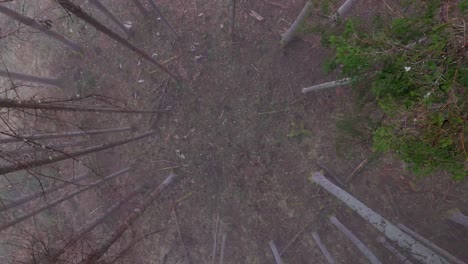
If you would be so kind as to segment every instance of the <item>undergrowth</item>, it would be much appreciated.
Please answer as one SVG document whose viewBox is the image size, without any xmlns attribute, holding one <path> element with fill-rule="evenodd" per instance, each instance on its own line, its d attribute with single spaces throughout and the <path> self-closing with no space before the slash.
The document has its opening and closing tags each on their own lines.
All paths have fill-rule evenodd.
<svg viewBox="0 0 468 264">
<path fill-rule="evenodd" d="M 466 22 L 463 18 L 467 11 L 467 0 L 459 1 L 458 5 L 444 5 L 438 0 L 410 1 L 402 7 L 407 13 L 398 13 L 392 18 L 375 17 L 371 28 L 356 20 L 349 20 L 345 23 L 341 32 L 323 37 L 323 43 L 335 50 L 335 56 L 325 65 L 328 71 L 339 69 L 344 77 L 355 77 L 359 92 L 369 97 L 383 112 L 385 116 L 372 132 L 373 149 L 380 152 L 394 152 L 408 164 L 411 171 L 418 175 L 425 175 L 443 170 L 448 172 L 456 179 L 462 180 L 467 175 L 467 142 L 466 137 L 468 116 L 466 109 L 468 79 Z"/>
</svg>

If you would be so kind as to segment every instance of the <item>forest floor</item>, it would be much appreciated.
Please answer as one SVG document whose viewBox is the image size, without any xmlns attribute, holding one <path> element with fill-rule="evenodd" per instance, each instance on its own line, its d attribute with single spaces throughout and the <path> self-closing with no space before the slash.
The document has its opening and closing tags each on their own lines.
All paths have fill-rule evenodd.
<svg viewBox="0 0 468 264">
<path fill-rule="evenodd" d="M 115 156 L 130 162 L 141 179 L 160 182 L 172 169 L 178 174 L 178 180 L 145 214 L 132 229 L 140 235 L 160 230 L 136 244 L 121 261 L 127 263 L 211 263 L 215 226 L 219 218 L 218 243 L 226 233 L 225 263 L 273 263 L 273 258 L 267 243 L 272 239 L 280 249 L 287 247 L 283 255 L 284 263 L 324 263 L 319 250 L 311 240 L 310 231 L 317 231 L 339 263 L 367 263 L 365 258 L 328 222 L 328 215 L 335 215 L 371 248 L 384 263 L 397 263 L 376 241 L 377 233 L 359 217 L 320 187 L 309 182 L 308 176 L 326 166 L 328 171 L 346 183 L 347 190 L 371 208 L 395 223 L 403 223 L 461 259 L 467 260 L 468 232 L 443 219 L 444 211 L 453 208 L 468 208 L 468 182 L 454 182 L 445 172 L 418 179 L 406 171 L 405 165 L 393 156 L 374 153 L 371 148 L 370 135 L 360 121 L 352 122 L 347 132 L 336 128 L 340 120 L 359 120 L 363 114 L 355 110 L 355 96 L 350 86 L 303 95 L 300 88 L 336 79 L 338 74 L 324 75 L 323 64 L 333 53 L 320 45 L 320 35 L 310 34 L 282 49 L 279 44 L 280 35 L 288 28 L 302 8 L 303 0 L 275 1 L 271 0 L 239 1 L 234 38 L 229 33 L 229 1 L 203 0 L 158 0 L 163 13 L 182 36 L 178 40 L 162 22 L 142 19 L 129 1 L 103 0 L 124 21 L 131 21 L 136 34 L 131 41 L 184 78 L 182 82 L 174 82 L 152 65 L 148 64 L 106 37 L 82 25 L 76 27 L 89 52 L 84 58 L 71 54 L 66 62 L 58 60 L 49 68 L 52 74 L 65 74 L 73 79 L 68 95 L 98 93 L 125 101 L 134 108 L 154 108 L 168 110 L 154 118 L 121 119 L 121 124 L 130 121 L 141 130 L 151 127 L 157 130 L 158 139 L 138 143 L 97 157 L 109 167 L 122 166 L 113 163 Z M 379 13 L 392 14 L 387 4 L 367 0 L 359 2 L 352 15 L 367 19 Z M 348 176 L 365 160 L 370 161 L 347 182 Z M 93 124 L 99 121 L 88 115 L 86 123 Z M 252 11 L 262 16 L 261 21 L 253 16 Z M 375 111 L 368 107 L 364 111 Z"/>
</svg>

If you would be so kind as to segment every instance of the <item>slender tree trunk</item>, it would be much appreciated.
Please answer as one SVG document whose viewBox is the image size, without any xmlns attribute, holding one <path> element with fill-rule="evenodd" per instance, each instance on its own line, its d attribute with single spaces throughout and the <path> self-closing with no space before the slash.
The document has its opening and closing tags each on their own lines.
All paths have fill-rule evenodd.
<svg viewBox="0 0 468 264">
<path fill-rule="evenodd" d="M 92 107 L 76 105 L 71 105 L 48 103 L 40 103 L 32 101 L 23 101 L 21 102 L 13 100 L 7 99 L 0 99 L 0 107 L 9 108 L 29 109 L 33 109 L 38 110 L 38 109 L 45 110 L 64 111 L 83 112 L 91 112 L 114 113 L 131 113 L 135 114 L 154 113 L 162 112 L 163 111 L 145 110 L 136 110 L 122 109 L 112 108 L 96 107 Z"/>
<path fill-rule="evenodd" d="M 453 263 L 458 264 L 466 264 L 466 263 L 458 259 L 454 256 L 452 255 L 448 252 L 429 241 L 419 234 L 407 227 L 402 224 L 398 224 L 398 227 L 406 233 L 410 235 L 433 250 L 439 254 L 445 257 Z"/>
<path fill-rule="evenodd" d="M 311 1 L 307 0 L 307 1 L 301 12 L 289 29 L 281 36 L 281 42 L 280 40 L 281 45 L 283 48 L 289 44 L 294 38 L 297 34 L 298 30 L 302 24 L 303 24 L 309 13 L 309 10 L 312 9 L 313 5 Z"/>
<path fill-rule="evenodd" d="M 236 14 L 236 10 L 237 0 L 231 0 L 231 15 L 230 32 L 231 38 L 234 38 L 235 32 L 235 26 Z"/>
<path fill-rule="evenodd" d="M 125 132 L 131 131 L 133 129 L 130 127 L 124 127 L 120 128 L 102 129 L 95 130 L 67 132 L 61 133 L 50 133 L 34 135 L 27 135 L 23 136 L 13 137 L 4 138 L 0 139 L 0 144 L 5 143 L 15 142 L 22 141 L 33 141 L 51 139 L 68 138 L 84 136 L 92 135 L 105 134 Z"/>
<path fill-rule="evenodd" d="M 28 195 L 22 197 L 16 200 L 10 202 L 4 205 L 0 205 L 0 212 L 1 212 L 14 208 L 23 204 L 39 197 L 44 196 L 51 193 L 56 191 L 70 184 L 72 184 L 81 181 L 90 177 L 91 176 L 88 172 L 79 176 L 71 178 L 64 180 L 64 182 L 56 185 L 43 191 Z"/>
<path fill-rule="evenodd" d="M 313 231 L 312 236 L 315 242 L 321 251 L 325 258 L 328 264 L 334 264 L 336 263 L 334 259 L 325 246 L 321 240 L 318 234 L 319 233 L 314 232 Z"/>
<path fill-rule="evenodd" d="M 53 150 L 63 151 L 64 148 L 71 147 L 78 147 L 83 146 L 87 144 L 87 141 L 77 141 L 75 142 L 69 142 L 58 144 L 52 144 L 37 146 L 32 146 L 25 148 L 18 149 L 10 151 L 6 151 L 4 152 L 11 156 L 25 155 L 29 155 L 34 154 L 38 152 L 55 151 Z"/>
<path fill-rule="evenodd" d="M 101 244 L 98 248 L 94 250 L 84 259 L 79 263 L 84 264 L 93 264 L 97 262 L 108 250 L 123 234 L 145 211 L 156 199 L 162 192 L 166 187 L 172 183 L 176 176 L 175 174 L 170 174 L 160 185 L 144 198 L 144 200 L 122 221 L 119 224 L 113 233 L 105 240 Z"/>
<path fill-rule="evenodd" d="M 305 88 L 302 89 L 302 93 L 305 94 L 314 91 L 322 90 L 323 89 L 334 88 L 340 86 L 347 85 L 352 83 L 352 79 L 350 78 L 345 78 L 340 80 L 324 83 L 320 84 Z"/>
<path fill-rule="evenodd" d="M 169 75 L 176 80 L 178 80 L 178 76 L 170 71 L 151 56 L 142 50 L 135 46 L 125 39 L 121 37 L 117 34 L 105 26 L 85 12 L 78 6 L 73 3 L 69 0 L 54 0 L 57 2 L 66 10 L 88 23 L 94 27 L 99 31 L 105 34 L 127 48 L 141 56 L 158 67 Z"/>
<path fill-rule="evenodd" d="M 0 169 L 0 175 L 21 170 L 28 169 L 32 169 L 36 167 L 45 165 L 53 163 L 60 161 L 78 157 L 100 151 L 108 149 L 114 147 L 126 144 L 152 135 L 154 134 L 153 130 L 145 133 L 129 138 L 109 143 L 107 143 L 68 153 L 64 154 L 60 154 L 46 158 L 24 163 L 20 163 L 2 167 Z"/>
<path fill-rule="evenodd" d="M 395 242 L 403 249 L 411 253 L 414 258 L 424 263 L 441 264 L 447 264 L 449 262 L 437 254 L 433 251 L 402 231 L 397 227 L 377 213 L 373 211 L 361 202 L 351 195 L 331 182 L 319 173 L 316 173 L 309 179 L 313 182 L 317 183 L 344 203 L 351 209 L 357 213 L 382 233 L 390 240 Z"/>
<path fill-rule="evenodd" d="M 132 1 L 137 8 L 144 17 L 148 17 L 149 16 L 148 12 L 145 7 L 141 4 L 139 0 L 132 0 Z"/>
<path fill-rule="evenodd" d="M 82 52 L 84 50 L 79 45 L 74 42 L 55 32 L 50 30 L 49 28 L 37 22 L 33 19 L 24 16 L 0 4 L 0 13 L 1 13 L 13 19 L 42 32 L 48 36 L 60 42 L 66 46 L 78 52 Z"/>
<path fill-rule="evenodd" d="M 380 236 L 377 241 L 381 244 L 397 258 L 400 264 L 413 264 L 413 262 L 407 257 L 403 255 L 392 245 L 387 241 L 386 240 L 384 237 Z"/>
<path fill-rule="evenodd" d="M 358 238 L 347 228 L 334 216 L 330 216 L 330 222 L 333 224 L 348 238 L 361 252 L 372 264 L 383 264 L 368 247 Z"/>
<path fill-rule="evenodd" d="M 338 9 L 337 13 L 340 18 L 348 14 L 352 8 L 353 6 L 357 1 L 358 0 L 346 0 L 344 4 Z"/>
<path fill-rule="evenodd" d="M 455 223 L 468 227 L 468 216 L 464 215 L 459 209 L 456 208 L 451 210 L 446 214 L 448 214 L 447 219 Z"/>
<path fill-rule="evenodd" d="M 59 80 L 60 79 L 52 78 L 47 78 L 34 76 L 18 73 L 7 71 L 0 70 L 0 77 L 4 77 L 13 79 L 14 80 L 18 80 L 22 81 L 33 82 L 47 85 L 58 86 L 58 87 L 62 86 Z"/>
<path fill-rule="evenodd" d="M 123 199 L 117 203 L 108 208 L 106 212 L 100 216 L 96 218 L 77 231 L 77 233 L 68 239 L 68 240 L 62 248 L 52 254 L 47 260 L 48 263 L 55 263 L 59 261 L 59 257 L 65 252 L 65 250 L 73 246 L 80 240 L 85 237 L 85 235 L 93 230 L 97 226 L 103 223 L 109 216 L 113 214 L 125 204 L 137 195 L 141 193 L 145 186 L 142 185 L 136 188 Z"/>
<path fill-rule="evenodd" d="M 283 262 L 281 258 L 277 248 L 274 242 L 275 241 L 270 241 L 269 244 L 269 246 L 271 250 L 274 257 L 275 263 L 278 264 L 282 264 Z"/>
<path fill-rule="evenodd" d="M 99 0 L 90 0 L 91 5 L 92 4 L 99 10 L 104 14 L 118 26 L 127 36 L 127 37 L 131 37 L 132 36 L 132 32 L 128 29 L 113 15 L 111 11 L 104 6 Z"/>
<path fill-rule="evenodd" d="M 154 0 L 148 0 L 149 3 L 152 8 L 156 11 L 157 15 L 161 17 L 161 18 L 164 22 L 170 29 L 173 34 L 178 38 L 180 38 L 180 36 L 177 32 L 164 16 L 160 10 L 153 1 Z"/>
<path fill-rule="evenodd" d="M 0 232 L 21 222 L 29 218 L 50 208 L 79 194 L 101 184 L 111 179 L 121 175 L 129 171 L 129 167 L 125 169 L 121 170 L 110 175 L 106 177 L 91 184 L 69 193 L 62 197 L 54 200 L 41 207 L 35 209 L 4 224 L 0 225 Z"/>
</svg>

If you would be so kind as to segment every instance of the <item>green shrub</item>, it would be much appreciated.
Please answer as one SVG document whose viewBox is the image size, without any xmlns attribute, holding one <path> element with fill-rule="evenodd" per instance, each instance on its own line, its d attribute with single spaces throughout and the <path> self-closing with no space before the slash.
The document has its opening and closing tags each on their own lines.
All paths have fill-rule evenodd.
<svg viewBox="0 0 468 264">
<path fill-rule="evenodd" d="M 466 144 L 467 121 L 468 117 L 466 110 L 468 75 L 464 34 L 466 33 L 463 19 L 456 17 L 466 11 L 466 1 L 461 1 L 456 9 L 450 7 L 448 19 L 441 19 L 439 13 L 441 6 L 440 1 L 431 0 L 427 1 L 412 1 L 405 7 L 410 13 L 405 16 L 391 19 L 378 18 L 379 24 L 370 30 L 357 21 L 350 20 L 345 25 L 343 32 L 339 35 L 328 36 L 324 42 L 335 50 L 335 57 L 327 63 L 326 70 L 340 69 L 344 77 L 360 77 L 367 82 L 358 85 L 370 84 L 365 88 L 371 90 L 375 101 L 387 116 L 373 134 L 374 149 L 381 152 L 393 151 L 409 164 L 409 168 L 417 174 L 424 175 L 442 170 L 449 172 L 456 179 L 462 179 L 466 176 L 467 157 Z"/>
</svg>

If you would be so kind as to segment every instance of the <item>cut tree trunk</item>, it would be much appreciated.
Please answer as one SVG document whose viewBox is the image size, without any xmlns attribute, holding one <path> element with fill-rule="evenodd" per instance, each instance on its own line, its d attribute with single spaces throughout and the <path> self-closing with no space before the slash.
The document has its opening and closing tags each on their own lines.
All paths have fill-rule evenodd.
<svg viewBox="0 0 468 264">
<path fill-rule="evenodd" d="M 0 77 L 11 78 L 12 80 L 16 80 L 23 81 L 31 82 L 54 86 L 61 87 L 62 85 L 59 79 L 53 78 L 47 78 L 34 76 L 18 73 L 7 71 L 0 70 Z"/>
<path fill-rule="evenodd" d="M 436 252 L 445 257 L 452 262 L 456 264 L 466 264 L 466 263 L 458 259 L 452 255 L 448 252 L 434 244 L 420 235 L 414 231 L 407 227 L 402 224 L 398 224 L 398 227 L 406 233 L 410 235 L 432 249 Z"/>
<path fill-rule="evenodd" d="M 85 155 L 104 150 L 114 147 L 122 145 L 153 135 L 155 131 L 150 131 L 145 133 L 129 138 L 109 143 L 107 143 L 68 153 L 51 156 L 47 158 L 35 160 L 30 162 L 20 163 L 2 167 L 0 167 L 0 175 L 21 170 L 28 169 L 32 169 L 36 167 L 45 165 L 53 163 L 60 161 L 79 157 Z"/>
<path fill-rule="evenodd" d="M 77 5 L 73 3 L 69 0 L 54 0 L 60 4 L 63 8 L 94 27 L 98 30 L 119 43 L 130 50 L 141 56 L 145 59 L 158 67 L 169 75 L 175 80 L 179 80 L 178 76 L 170 71 L 164 66 L 157 61 L 150 55 L 146 53 L 146 52 L 135 46 L 128 41 L 117 34 L 102 24 L 94 18 L 85 12 Z"/>
<path fill-rule="evenodd" d="M 158 187 L 145 197 L 143 201 L 122 221 L 119 224 L 115 230 L 108 238 L 104 240 L 98 248 L 94 250 L 84 259 L 79 263 L 84 264 L 93 264 L 97 262 L 108 250 L 123 234 L 145 211 L 156 199 L 162 192 L 166 187 L 172 183 L 177 176 L 174 174 L 170 174 Z"/>
<path fill-rule="evenodd" d="M 149 16 L 148 12 L 145 7 L 141 4 L 139 0 L 132 0 L 132 1 L 139 11 L 144 17 L 148 17 Z"/>
<path fill-rule="evenodd" d="M 308 0 L 299 15 L 291 26 L 281 37 L 281 42 L 280 40 L 281 45 L 283 48 L 289 44 L 296 36 L 299 29 L 304 22 L 307 17 L 309 13 L 309 11 L 313 6 L 312 2 Z"/>
<path fill-rule="evenodd" d="M 237 0 L 231 0 L 231 15 L 230 32 L 231 38 L 234 38 L 235 28 L 236 10 Z"/>
<path fill-rule="evenodd" d="M 459 209 L 456 208 L 451 210 L 447 213 L 447 219 L 455 223 L 468 227 L 468 216 L 464 215 Z"/>
<path fill-rule="evenodd" d="M 69 193 L 62 197 L 54 200 L 41 207 L 35 209 L 21 216 L 17 217 L 13 220 L 6 223 L 0 225 L 0 232 L 21 222 L 29 218 L 50 208 L 79 194 L 101 184 L 107 181 L 123 174 L 129 171 L 129 167 L 125 169 L 121 170 L 110 175 L 106 177 L 91 184 Z"/>
<path fill-rule="evenodd" d="M 353 6 L 357 1 L 358 0 L 346 0 L 344 4 L 338 9 L 337 14 L 339 18 L 343 17 L 348 14 L 351 10 Z"/>
<path fill-rule="evenodd" d="M 0 205 L 0 212 L 1 212 L 14 208 L 23 204 L 39 197 L 44 196 L 51 193 L 71 184 L 81 181 L 90 177 L 91 176 L 89 173 L 85 173 L 76 177 L 73 177 L 65 180 L 61 183 L 54 186 L 43 191 L 28 195 L 24 196 L 20 198 L 5 204 Z"/>
<path fill-rule="evenodd" d="M 1 13 L 21 23 L 31 27 L 42 32 L 48 36 L 60 42 L 66 46 L 78 52 L 82 52 L 84 50 L 79 45 L 74 42 L 55 32 L 50 30 L 49 28 L 37 22 L 33 19 L 24 16 L 0 4 L 0 13 Z"/>
<path fill-rule="evenodd" d="M 325 258 L 328 264 L 334 264 L 336 263 L 334 259 L 329 252 L 321 240 L 318 234 L 319 233 L 314 232 L 313 231 L 312 236 L 315 242 L 321 251 Z"/>
<path fill-rule="evenodd" d="M 379 237 L 378 238 L 378 242 L 381 244 L 396 257 L 399 261 L 398 263 L 403 264 L 412 264 L 414 263 L 407 258 L 409 257 L 407 257 L 402 254 L 391 244 L 383 237 L 381 236 Z"/>
<path fill-rule="evenodd" d="M 347 85 L 352 83 L 352 79 L 350 78 L 345 78 L 340 80 L 324 83 L 308 87 L 302 89 L 302 93 L 305 94 L 314 91 L 316 91 L 324 89 L 332 88 L 340 86 Z"/>
<path fill-rule="evenodd" d="M 281 264 L 283 263 L 278 250 L 273 240 L 269 242 L 269 246 L 271 250 L 274 257 L 275 261 L 276 264 Z"/>
<path fill-rule="evenodd" d="M 59 261 L 59 257 L 69 248 L 76 244 L 80 240 L 85 237 L 87 233 L 91 232 L 95 227 L 103 223 L 109 216 L 113 214 L 125 204 L 137 195 L 141 193 L 145 186 L 142 185 L 136 188 L 123 199 L 118 202 L 107 209 L 105 213 L 98 217 L 93 220 L 76 232 L 76 234 L 69 238 L 63 247 L 56 252 L 54 252 L 51 256 L 47 258 L 47 263 L 55 263 Z"/>
<path fill-rule="evenodd" d="M 148 1 L 150 5 L 155 11 L 157 15 L 161 17 L 161 18 L 164 22 L 170 29 L 173 34 L 178 38 L 180 38 L 181 37 L 173 27 L 163 15 L 159 8 L 156 5 L 153 1 L 154 0 L 148 0 Z"/>
<path fill-rule="evenodd" d="M 19 135 L 16 137 L 12 137 L 4 138 L 0 139 L 0 144 L 5 143 L 24 141 L 24 142 L 51 139 L 67 138 L 85 136 L 92 135 L 105 134 L 125 132 L 131 131 L 133 129 L 130 127 L 125 127 L 121 128 L 101 129 L 96 130 L 80 131 L 69 132 L 59 133 L 50 133 L 35 135 L 27 135 L 23 136 Z"/>
<path fill-rule="evenodd" d="M 402 231 L 397 227 L 377 213 L 373 211 L 361 202 L 351 195 L 331 182 L 319 173 L 315 173 L 309 180 L 318 184 L 343 202 L 351 209 L 357 213 L 382 233 L 390 240 L 395 242 L 402 248 L 408 252 L 411 253 L 414 258 L 424 263 L 441 264 L 448 264 L 449 262 L 445 259 L 407 234 Z"/>
<path fill-rule="evenodd" d="M 383 264 L 368 247 L 358 238 L 346 227 L 334 216 L 330 216 L 330 222 L 338 228 L 361 252 L 372 264 Z"/>
<path fill-rule="evenodd" d="M 26 109 L 45 110 L 62 111 L 85 112 L 113 113 L 119 113 L 142 114 L 151 114 L 158 113 L 164 111 L 152 110 L 139 110 L 121 109 L 115 108 L 93 107 L 76 105 L 72 105 L 49 103 L 40 103 L 32 101 L 23 101 L 21 102 L 13 100 L 7 99 L 0 99 L 0 107 L 9 108 Z"/>
<path fill-rule="evenodd" d="M 84 146 L 89 142 L 85 141 L 77 141 L 75 142 L 69 142 L 57 144 L 39 145 L 27 146 L 27 147 L 9 151 L 5 151 L 6 155 L 14 157 L 15 156 L 29 155 L 33 155 L 39 153 L 37 152 L 58 151 L 62 151 L 66 148 L 70 147 L 80 147 Z"/>
<path fill-rule="evenodd" d="M 104 14 L 118 26 L 127 36 L 127 37 L 131 37 L 132 36 L 132 32 L 127 28 L 113 15 L 111 11 L 104 6 L 99 0 L 90 0 L 91 5 L 92 4 L 99 10 Z"/>
</svg>

